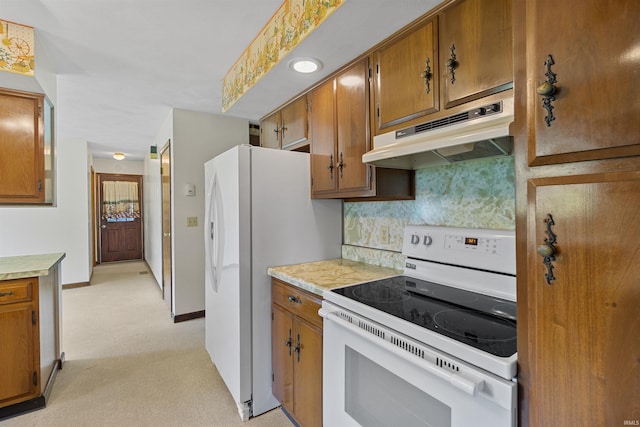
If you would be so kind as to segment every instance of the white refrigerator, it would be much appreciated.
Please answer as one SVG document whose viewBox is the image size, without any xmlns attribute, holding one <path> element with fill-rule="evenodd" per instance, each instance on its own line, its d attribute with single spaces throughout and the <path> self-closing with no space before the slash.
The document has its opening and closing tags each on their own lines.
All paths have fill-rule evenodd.
<svg viewBox="0 0 640 427">
<path fill-rule="evenodd" d="M 309 154 L 240 145 L 230 149 L 205 163 L 206 202 L 205 207 L 205 252 L 206 256 L 205 317 L 206 349 L 237 404 L 239 414 L 244 421 L 279 406 L 271 391 L 272 383 L 271 348 L 271 287 L 267 267 L 306 262 L 340 257 L 342 238 L 342 202 L 338 200 L 310 200 L 310 185 Z"/>
</svg>

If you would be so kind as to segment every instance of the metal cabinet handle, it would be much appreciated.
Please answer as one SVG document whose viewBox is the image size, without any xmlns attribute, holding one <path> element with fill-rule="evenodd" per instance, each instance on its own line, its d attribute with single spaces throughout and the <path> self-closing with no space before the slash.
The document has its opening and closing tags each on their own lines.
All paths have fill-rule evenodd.
<svg viewBox="0 0 640 427">
<path fill-rule="evenodd" d="M 8 291 L 10 292 L 0 292 L 0 297 L 9 296 L 14 295 L 14 292 L 12 291 Z"/>
<path fill-rule="evenodd" d="M 345 163 L 343 161 L 343 154 L 341 151 L 338 166 L 340 173 L 340 177 L 342 180 L 343 176 L 343 168 L 345 167 Z"/>
<path fill-rule="evenodd" d="M 542 100 L 542 106 L 548 112 L 544 120 L 548 127 L 551 126 L 551 122 L 556 119 L 553 113 L 554 106 L 551 103 L 556 100 L 555 95 L 557 91 L 557 87 L 555 85 L 557 82 L 557 75 L 551 70 L 551 66 L 555 64 L 553 57 L 549 54 L 546 61 L 545 61 L 547 81 L 544 82 L 536 88 L 536 92 L 543 97 Z"/>
<path fill-rule="evenodd" d="M 328 166 L 328 168 L 330 173 L 330 177 L 333 178 L 333 171 L 334 167 L 333 162 L 333 154 L 331 154 L 330 157 L 330 162 Z"/>
<path fill-rule="evenodd" d="M 293 303 L 296 303 L 301 304 L 302 302 L 300 298 L 292 295 L 289 295 L 288 298 L 289 301 Z"/>
<path fill-rule="evenodd" d="M 431 69 L 430 62 L 430 58 L 427 57 L 425 61 L 425 70 L 422 74 L 422 78 L 424 79 L 426 88 L 426 94 L 430 93 L 431 88 L 430 87 L 430 81 L 433 76 Z"/>
<path fill-rule="evenodd" d="M 297 354 L 297 361 L 300 362 L 300 356 L 301 346 L 300 339 L 300 335 L 298 332 L 297 337 L 297 343 L 295 349 L 294 349 Z"/>
<path fill-rule="evenodd" d="M 557 242 L 557 237 L 551 227 L 555 224 L 552 215 L 548 214 L 547 218 L 543 221 L 546 223 L 547 227 L 546 233 L 548 237 L 544 239 L 544 243 L 538 246 L 537 252 L 543 259 L 543 263 L 547 269 L 545 276 L 546 283 L 550 285 L 552 281 L 556 279 L 553 273 L 554 266 L 551 262 L 556 260 L 555 255 L 559 252 L 555 245 Z"/>
<path fill-rule="evenodd" d="M 289 350 L 289 354 L 291 357 L 292 351 L 292 332 L 290 328 L 289 330 L 289 337 L 288 339 L 285 343 Z"/>
<path fill-rule="evenodd" d="M 458 64 L 457 57 L 455 53 L 455 46 L 456 45 L 452 44 L 450 50 L 450 57 L 448 61 L 447 60 L 447 65 L 451 79 L 451 84 L 454 84 L 455 80 L 455 69 L 457 68 Z"/>
</svg>

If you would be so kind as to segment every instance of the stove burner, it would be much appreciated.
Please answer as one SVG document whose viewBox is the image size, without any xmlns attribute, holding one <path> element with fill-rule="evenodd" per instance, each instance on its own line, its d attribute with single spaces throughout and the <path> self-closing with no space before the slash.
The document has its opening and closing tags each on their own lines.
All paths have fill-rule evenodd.
<svg viewBox="0 0 640 427">
<path fill-rule="evenodd" d="M 353 295 L 360 300 L 375 303 L 397 303 L 405 301 L 411 298 L 409 293 L 400 289 L 384 285 L 386 284 L 375 284 L 375 286 L 363 287 L 355 289 L 354 288 Z"/>
<path fill-rule="evenodd" d="M 515 323 L 507 320 L 482 315 L 475 311 L 469 310 L 444 310 L 434 314 L 434 319 L 436 326 L 447 332 L 474 342 L 481 343 L 504 342 L 516 340 L 516 336 Z"/>
</svg>

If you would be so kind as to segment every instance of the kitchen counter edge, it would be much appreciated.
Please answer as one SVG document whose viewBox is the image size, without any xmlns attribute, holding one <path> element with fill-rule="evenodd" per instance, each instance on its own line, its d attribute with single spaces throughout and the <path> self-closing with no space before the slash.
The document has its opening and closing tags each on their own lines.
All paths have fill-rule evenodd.
<svg viewBox="0 0 640 427">
<path fill-rule="evenodd" d="M 373 265 L 341 258 L 337 259 L 319 261 L 268 268 L 267 274 L 274 278 L 278 279 L 300 288 L 321 296 L 328 290 L 403 274 L 401 270 Z"/>
<path fill-rule="evenodd" d="M 0 257 L 0 281 L 33 277 L 46 276 L 52 268 L 62 261 L 66 255 L 65 253 L 51 253 L 47 254 L 41 254 L 6 257 Z"/>
</svg>

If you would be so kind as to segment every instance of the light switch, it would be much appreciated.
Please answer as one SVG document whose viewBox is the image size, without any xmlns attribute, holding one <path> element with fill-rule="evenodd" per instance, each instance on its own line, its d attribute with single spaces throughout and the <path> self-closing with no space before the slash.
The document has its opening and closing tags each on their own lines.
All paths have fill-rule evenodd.
<svg viewBox="0 0 640 427">
<path fill-rule="evenodd" d="M 197 227 L 198 224 L 197 217 L 187 217 L 187 227 Z"/>
</svg>

